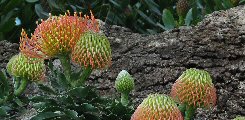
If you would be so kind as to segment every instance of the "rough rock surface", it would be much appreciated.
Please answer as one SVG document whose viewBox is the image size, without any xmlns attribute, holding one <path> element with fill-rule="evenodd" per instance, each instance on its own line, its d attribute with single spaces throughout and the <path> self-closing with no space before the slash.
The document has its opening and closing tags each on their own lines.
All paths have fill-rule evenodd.
<svg viewBox="0 0 245 120">
<path fill-rule="evenodd" d="M 184 27 L 154 35 L 143 35 L 131 32 L 129 29 L 113 25 L 109 32 L 109 40 L 110 40 L 113 53 L 113 60 L 112 65 L 107 71 L 94 71 L 92 76 L 89 79 L 88 84 L 93 84 L 104 94 L 115 94 L 114 82 L 117 75 L 122 69 L 126 70 L 135 78 L 136 86 L 135 91 L 131 94 L 135 103 L 139 103 L 150 93 L 162 93 L 169 94 L 172 85 L 182 72 L 188 68 L 197 68 L 204 69 L 211 73 L 217 91 L 218 97 L 217 106 L 211 110 L 206 110 L 198 109 L 195 119 L 198 120 L 215 120 L 213 119 L 224 120 L 231 119 L 238 115 L 245 116 L 245 61 L 245 6 L 241 6 L 225 11 L 219 11 L 206 16 L 206 18 L 195 27 Z M 18 45 L 7 43 L 5 40 L 0 43 L 0 67 L 5 67 L 6 63 L 12 54 L 18 51 Z"/>
</svg>

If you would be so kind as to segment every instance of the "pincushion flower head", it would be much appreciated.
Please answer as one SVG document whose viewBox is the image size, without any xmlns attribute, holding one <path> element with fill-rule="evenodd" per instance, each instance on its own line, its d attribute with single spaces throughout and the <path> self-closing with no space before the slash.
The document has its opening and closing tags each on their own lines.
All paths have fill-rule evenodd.
<svg viewBox="0 0 245 120">
<path fill-rule="evenodd" d="M 56 57 L 60 55 L 68 54 L 72 51 L 71 50 L 76 43 L 80 38 L 83 33 L 88 30 L 97 32 L 99 31 L 98 26 L 98 24 L 94 17 L 92 13 L 91 12 L 91 17 L 87 16 L 82 17 L 81 12 L 79 16 L 77 13 L 74 13 L 74 16 L 70 16 L 70 15 L 69 11 L 67 14 L 58 16 L 52 16 L 50 15 L 48 19 L 43 21 L 39 24 L 35 30 L 33 35 L 29 38 L 24 30 L 22 30 L 20 41 L 20 48 L 21 52 L 30 57 L 41 58 L 47 58 Z"/>
<path fill-rule="evenodd" d="M 158 94 L 154 94 L 150 95 L 146 98 L 143 101 L 137 108 L 131 118 L 131 120 L 183 120 L 183 117 L 176 104 L 169 96 Z"/>
<path fill-rule="evenodd" d="M 43 60 L 38 58 L 29 58 L 24 55 L 21 53 L 19 53 L 19 54 L 12 57 L 9 61 L 7 65 L 7 69 L 8 73 L 15 77 L 19 77 L 23 79 L 27 79 L 31 81 L 37 81 L 44 80 L 45 74 L 45 65 Z"/>
<path fill-rule="evenodd" d="M 111 62 L 111 50 L 109 41 L 106 36 L 100 33 L 95 32 L 91 31 L 89 31 L 85 33 L 84 34 L 76 44 L 74 47 L 73 51 L 72 49 L 71 57 L 72 61 L 78 64 L 83 67 L 88 68 L 88 67 L 92 69 L 101 69 L 110 66 Z"/>
<path fill-rule="evenodd" d="M 115 82 L 115 87 L 117 91 L 121 93 L 121 102 L 123 105 L 127 105 L 128 103 L 128 99 L 129 93 L 133 90 L 135 85 L 134 84 L 134 80 L 132 76 L 125 70 L 122 70 L 118 75 Z"/>
<path fill-rule="evenodd" d="M 191 68 L 191 69 L 186 70 L 177 80 L 172 87 L 171 94 L 172 97 L 177 101 L 182 104 L 188 104 L 186 105 L 191 106 L 194 108 L 201 107 L 210 108 L 208 107 L 213 107 L 216 103 L 216 98 L 217 100 L 216 94 L 216 90 L 212 82 L 211 75 L 210 77 L 209 73 L 203 70 L 200 70 Z"/>
</svg>

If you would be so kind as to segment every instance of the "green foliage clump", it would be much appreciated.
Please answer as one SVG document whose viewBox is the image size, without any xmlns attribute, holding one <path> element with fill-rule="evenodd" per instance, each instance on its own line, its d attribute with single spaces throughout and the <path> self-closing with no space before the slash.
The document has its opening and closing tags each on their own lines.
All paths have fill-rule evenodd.
<svg viewBox="0 0 245 120">
<path fill-rule="evenodd" d="M 131 115 L 133 112 L 133 108 L 129 106 L 123 106 L 118 100 L 113 97 L 112 98 L 104 97 L 100 96 L 96 91 L 94 87 L 90 86 L 71 87 L 66 83 L 68 82 L 61 70 L 54 69 L 52 63 L 49 63 L 49 69 L 52 71 L 49 76 L 48 80 L 50 81 L 50 85 L 46 85 L 40 84 L 39 87 L 43 93 L 43 95 L 38 95 L 31 98 L 30 99 L 35 109 L 37 110 L 38 114 L 33 117 L 32 116 L 32 120 L 45 119 L 61 119 L 78 120 L 82 119 L 87 120 L 104 120 L 117 119 L 126 120 L 130 119 Z M 75 73 L 70 77 L 74 79 L 79 75 Z"/>
<path fill-rule="evenodd" d="M 77 12 L 88 13 L 92 10 L 96 18 L 100 19 L 106 22 L 106 26 L 107 25 L 115 24 L 127 27 L 131 29 L 136 32 L 147 34 L 160 32 L 165 30 L 169 30 L 183 25 L 195 25 L 204 18 L 204 15 L 212 13 L 213 11 L 222 10 L 228 9 L 235 6 L 244 4 L 245 2 L 244 0 L 156 0 L 158 1 L 150 0 L 142 0 L 138 1 L 126 0 L 91 0 L 87 1 L 81 0 L 72 1 L 60 0 L 2 0 L 0 3 L 0 40 L 6 39 L 13 42 L 18 42 L 19 34 L 22 28 L 29 28 L 27 31 L 28 34 L 35 29 L 36 25 L 35 26 L 36 21 L 42 19 L 47 19 L 49 16 L 49 12 L 55 15 L 64 14 L 68 9 L 72 12 Z M 180 17 L 180 11 L 183 11 L 183 13 Z"/>
<path fill-rule="evenodd" d="M 245 117 L 239 116 L 237 116 L 237 117 L 232 120 L 245 120 Z"/>
</svg>

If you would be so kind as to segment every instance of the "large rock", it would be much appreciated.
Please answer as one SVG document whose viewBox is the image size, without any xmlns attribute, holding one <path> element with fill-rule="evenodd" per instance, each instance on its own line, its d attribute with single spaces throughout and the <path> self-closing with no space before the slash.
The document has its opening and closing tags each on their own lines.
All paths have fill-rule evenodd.
<svg viewBox="0 0 245 120">
<path fill-rule="evenodd" d="M 218 99 L 216 107 L 210 111 L 200 110 L 197 111 L 196 119 L 209 120 L 217 119 L 222 120 L 231 119 L 238 115 L 245 115 L 245 61 L 245 6 L 240 6 L 226 11 L 220 11 L 206 16 L 206 18 L 195 27 L 184 27 L 154 35 L 143 35 L 131 32 L 129 29 L 117 26 L 112 26 L 109 32 L 109 40 L 110 40 L 113 53 L 113 60 L 112 65 L 107 71 L 94 71 L 92 76 L 89 79 L 88 84 L 93 84 L 103 93 L 108 95 L 113 93 L 115 93 L 114 82 L 117 75 L 123 69 L 128 71 L 135 78 L 136 86 L 135 90 L 132 94 L 135 103 L 139 103 L 150 93 L 156 93 L 154 92 L 169 94 L 171 87 L 174 82 L 180 75 L 183 71 L 189 68 L 197 68 L 204 69 L 211 73 L 215 86 L 217 89 Z M 12 53 L 17 53 L 16 44 L 12 45 L 13 48 L 9 49 L 11 45 L 5 41 L 0 42 L 0 57 L 1 67 L 5 67 L 7 61 Z"/>
</svg>

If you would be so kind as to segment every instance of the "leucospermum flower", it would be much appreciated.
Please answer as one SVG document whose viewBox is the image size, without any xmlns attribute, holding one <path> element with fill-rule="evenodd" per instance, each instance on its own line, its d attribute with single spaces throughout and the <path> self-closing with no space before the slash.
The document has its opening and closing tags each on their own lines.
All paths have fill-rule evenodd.
<svg viewBox="0 0 245 120">
<path fill-rule="evenodd" d="M 137 108 L 131 118 L 131 120 L 183 120 L 183 117 L 176 104 L 169 96 L 158 94 L 154 94 L 150 95 L 145 99 L 143 101 Z"/>
<path fill-rule="evenodd" d="M 216 90 L 212 82 L 212 80 L 208 72 L 201 70 L 191 68 L 191 69 L 186 70 L 178 79 L 172 87 L 171 94 L 171 95 L 174 99 L 182 104 L 187 104 L 188 106 L 192 106 L 195 108 L 201 107 L 205 107 L 205 108 L 214 106 L 216 103 L 217 96 L 216 94 Z"/>
<path fill-rule="evenodd" d="M 84 34 L 76 44 L 74 47 L 74 48 L 71 53 L 71 58 L 73 62 L 78 64 L 83 67 L 90 67 L 93 69 L 100 69 L 108 67 L 111 63 L 111 49 L 109 41 L 106 36 L 100 33 L 91 31 L 89 31 L 85 33 Z"/>
<path fill-rule="evenodd" d="M 30 80 L 31 81 L 37 81 L 44 80 L 45 74 L 45 65 L 43 59 L 35 58 L 29 58 L 24 55 L 21 53 L 19 53 L 19 54 L 12 57 L 9 61 L 7 65 L 7 69 L 8 73 L 16 77 L 18 77 Z"/>
<path fill-rule="evenodd" d="M 178 0 L 176 7 L 177 12 L 178 16 L 183 16 L 184 17 L 187 13 L 189 9 L 189 5 L 188 0 Z"/>
<path fill-rule="evenodd" d="M 91 17 L 87 16 L 82 17 L 81 13 L 77 14 L 78 13 L 74 13 L 74 16 L 70 16 L 70 15 L 69 11 L 68 14 L 57 16 L 51 16 L 51 14 L 47 20 L 42 20 L 35 30 L 33 35 L 29 38 L 24 30 L 22 30 L 20 41 L 20 51 L 30 57 L 41 58 L 46 58 L 57 57 L 57 56 L 70 53 L 73 47 L 80 38 L 82 34 L 86 31 L 94 31 L 98 32 L 99 30 L 98 24 L 94 17 L 92 13 L 91 12 Z"/>
</svg>

